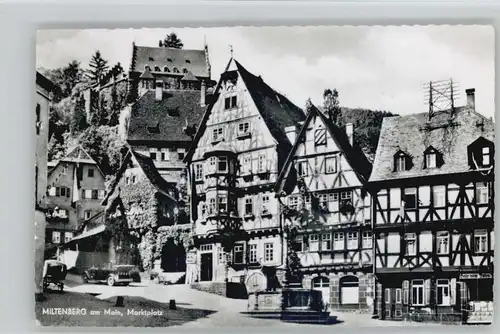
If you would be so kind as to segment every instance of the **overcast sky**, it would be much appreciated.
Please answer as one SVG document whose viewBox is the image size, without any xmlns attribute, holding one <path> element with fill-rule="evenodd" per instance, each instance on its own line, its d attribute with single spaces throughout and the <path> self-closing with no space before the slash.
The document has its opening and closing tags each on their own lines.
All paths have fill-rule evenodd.
<svg viewBox="0 0 500 334">
<path fill-rule="evenodd" d="M 218 80 L 230 57 L 230 45 L 234 46 L 234 57 L 251 72 L 262 77 L 271 87 L 285 95 L 300 107 L 304 107 L 307 98 L 320 105 L 322 99 L 324 88 L 337 88 L 341 106 L 386 110 L 400 115 L 427 111 L 423 85 L 430 80 L 440 80 L 452 78 L 459 82 L 460 96 L 457 105 L 465 104 L 465 88 L 476 88 L 476 110 L 489 117 L 494 115 L 494 29 L 487 26 L 421 26 L 377 27 L 244 27 L 218 28 L 87 30 L 39 30 L 37 44 L 37 67 L 51 68 L 60 67 L 76 58 L 85 68 L 93 52 L 100 50 L 102 55 L 112 65 L 119 61 L 125 69 L 129 68 L 133 42 L 145 46 L 158 46 L 158 40 L 173 30 L 183 40 L 185 49 L 202 49 L 206 39 L 209 49 L 213 80 Z"/>
</svg>

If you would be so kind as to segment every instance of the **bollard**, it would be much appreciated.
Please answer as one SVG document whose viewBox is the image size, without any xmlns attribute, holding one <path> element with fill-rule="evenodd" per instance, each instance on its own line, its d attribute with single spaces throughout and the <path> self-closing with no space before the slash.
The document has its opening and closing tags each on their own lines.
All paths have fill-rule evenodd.
<svg viewBox="0 0 500 334">
<path fill-rule="evenodd" d="M 116 303 L 115 302 L 115 307 L 123 307 L 124 305 L 124 297 L 122 296 L 117 296 Z"/>
<path fill-rule="evenodd" d="M 172 310 L 176 310 L 176 303 L 175 299 L 171 299 L 169 302 L 169 309 Z"/>
</svg>

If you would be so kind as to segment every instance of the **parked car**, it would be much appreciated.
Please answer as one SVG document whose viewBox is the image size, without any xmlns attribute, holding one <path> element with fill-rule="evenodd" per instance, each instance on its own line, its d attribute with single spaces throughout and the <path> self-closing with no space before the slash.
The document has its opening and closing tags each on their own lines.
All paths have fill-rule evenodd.
<svg viewBox="0 0 500 334">
<path fill-rule="evenodd" d="M 51 283 L 58 287 L 60 291 L 63 291 L 64 287 L 63 281 L 66 277 L 67 273 L 67 266 L 63 263 L 56 260 L 53 259 L 44 261 L 43 276 L 43 286 L 44 290 L 48 288 Z"/>
<path fill-rule="evenodd" d="M 119 285 L 119 284 L 127 286 L 134 281 L 133 276 L 131 273 L 136 267 L 132 265 L 115 265 L 108 268 L 104 268 L 92 267 L 84 271 L 82 278 L 85 283 L 105 283 L 110 286 Z"/>
</svg>

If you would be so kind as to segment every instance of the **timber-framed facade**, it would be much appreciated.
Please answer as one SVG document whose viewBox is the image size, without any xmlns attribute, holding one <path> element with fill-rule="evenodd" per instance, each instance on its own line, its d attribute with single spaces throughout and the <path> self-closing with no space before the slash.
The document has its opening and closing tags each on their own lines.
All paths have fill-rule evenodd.
<svg viewBox="0 0 500 334">
<path fill-rule="evenodd" d="M 376 280 L 375 313 L 382 319 L 400 320 L 417 318 L 438 321 L 491 322 L 493 309 L 494 179 L 494 123 L 475 111 L 473 100 L 473 91 L 468 90 L 468 105 L 432 115 L 422 114 L 384 118 L 369 188 L 372 195 L 372 223 L 374 234 L 374 260 Z"/>
</svg>

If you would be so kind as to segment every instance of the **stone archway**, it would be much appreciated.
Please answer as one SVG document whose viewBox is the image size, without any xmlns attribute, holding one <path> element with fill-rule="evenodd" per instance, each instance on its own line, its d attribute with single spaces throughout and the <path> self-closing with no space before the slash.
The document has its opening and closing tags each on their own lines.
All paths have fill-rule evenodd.
<svg viewBox="0 0 500 334">
<path fill-rule="evenodd" d="M 168 240 L 165 244 L 162 249 L 161 258 L 161 268 L 166 272 L 186 272 L 186 252 L 182 244 L 176 243 L 172 240 Z"/>
</svg>

